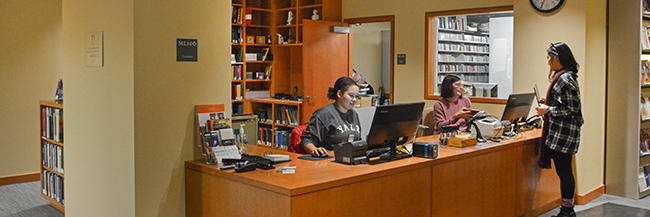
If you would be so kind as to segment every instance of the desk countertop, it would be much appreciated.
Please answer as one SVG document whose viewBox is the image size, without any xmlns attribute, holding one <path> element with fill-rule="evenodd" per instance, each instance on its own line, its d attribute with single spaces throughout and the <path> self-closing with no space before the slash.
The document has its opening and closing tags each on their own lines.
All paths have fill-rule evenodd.
<svg viewBox="0 0 650 217">
<path fill-rule="evenodd" d="M 536 139 L 541 136 L 541 130 L 532 130 L 518 134 L 515 138 L 497 143 L 491 142 L 463 148 L 439 147 L 439 156 L 435 159 L 429 159 L 413 157 L 374 165 L 363 164 L 359 165 L 347 165 L 334 162 L 334 158 L 318 161 L 312 161 L 296 159 L 302 155 L 268 147 L 252 145 L 248 147 L 247 153 L 256 155 L 273 154 L 285 154 L 290 156 L 291 162 L 279 163 L 275 166 L 296 166 L 296 174 L 283 174 L 277 173 L 273 170 L 264 170 L 258 169 L 254 171 L 242 173 L 236 173 L 232 170 L 220 171 L 217 166 L 204 164 L 198 161 L 186 161 L 186 168 L 213 175 L 219 176 L 289 196 L 295 196 L 311 192 L 384 176 L 400 173 L 411 170 L 475 156 L 508 148 L 521 144 L 527 141 Z M 437 135 L 417 138 L 416 141 L 437 143 L 439 137 Z M 333 151 L 328 154 L 333 156 Z"/>
</svg>

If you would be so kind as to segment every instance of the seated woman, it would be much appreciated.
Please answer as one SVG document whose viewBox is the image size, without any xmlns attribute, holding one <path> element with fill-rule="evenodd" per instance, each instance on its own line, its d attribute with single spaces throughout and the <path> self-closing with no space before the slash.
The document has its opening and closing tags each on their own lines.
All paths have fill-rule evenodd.
<svg viewBox="0 0 650 217">
<path fill-rule="evenodd" d="M 360 129 L 360 124 L 358 114 L 352 109 L 359 98 L 359 88 L 353 80 L 347 77 L 342 77 L 336 80 L 333 88 L 329 88 L 328 93 L 328 98 L 336 101 L 319 109 L 314 112 L 306 129 L 302 134 L 301 139 L 301 144 L 304 151 L 314 156 L 326 155 L 328 150 L 333 150 L 333 145 L 347 141 L 351 136 L 353 140 L 361 140 Z"/>
<path fill-rule="evenodd" d="M 434 134 L 438 134 L 441 133 L 441 127 L 450 124 L 456 124 L 460 126 L 460 131 L 466 130 L 465 122 L 472 117 L 472 111 L 468 110 L 472 107 L 470 100 L 466 97 L 463 96 L 464 92 L 460 77 L 453 75 L 449 75 L 444 78 L 441 87 L 441 97 L 444 98 L 434 104 Z"/>
</svg>

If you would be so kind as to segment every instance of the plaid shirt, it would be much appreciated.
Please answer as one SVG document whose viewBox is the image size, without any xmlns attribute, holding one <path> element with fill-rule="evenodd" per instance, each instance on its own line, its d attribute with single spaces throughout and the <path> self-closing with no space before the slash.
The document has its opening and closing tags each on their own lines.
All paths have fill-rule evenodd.
<svg viewBox="0 0 650 217">
<path fill-rule="evenodd" d="M 548 134 L 546 138 L 546 144 L 549 148 L 563 153 L 572 154 L 577 154 L 580 141 L 580 130 L 584 122 L 581 110 L 581 104 L 579 88 L 578 84 L 575 78 L 574 73 L 569 71 L 560 76 L 550 92 L 550 97 L 546 100 L 549 107 L 547 115 L 548 119 Z"/>
</svg>

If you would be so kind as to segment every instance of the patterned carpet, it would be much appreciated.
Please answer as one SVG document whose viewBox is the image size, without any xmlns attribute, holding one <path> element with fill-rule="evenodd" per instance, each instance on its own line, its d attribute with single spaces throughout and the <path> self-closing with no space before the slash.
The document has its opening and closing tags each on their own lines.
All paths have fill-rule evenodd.
<svg viewBox="0 0 650 217">
<path fill-rule="evenodd" d="M 63 213 L 50 206 L 47 200 L 43 199 L 40 195 L 40 182 L 31 182 L 27 183 L 0 186 L 0 217 L 64 217 Z"/>
</svg>

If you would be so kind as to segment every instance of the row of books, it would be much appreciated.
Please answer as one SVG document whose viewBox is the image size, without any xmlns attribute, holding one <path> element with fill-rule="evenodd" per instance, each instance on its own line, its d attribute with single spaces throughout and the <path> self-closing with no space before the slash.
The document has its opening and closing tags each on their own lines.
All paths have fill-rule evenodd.
<svg viewBox="0 0 650 217">
<path fill-rule="evenodd" d="M 439 64 L 438 67 L 438 71 L 441 72 L 487 72 L 489 71 L 489 67 L 488 65 L 484 65 L 464 64 Z"/>
<path fill-rule="evenodd" d="M 272 123 L 273 122 L 272 117 L 272 108 L 270 107 L 261 107 L 263 108 L 259 108 L 254 111 L 254 114 L 258 116 L 259 121 L 268 123 Z"/>
<path fill-rule="evenodd" d="M 41 179 L 42 193 L 62 204 L 65 204 L 64 196 L 63 177 L 59 176 L 52 172 L 45 170 L 43 170 L 41 174 Z"/>
<path fill-rule="evenodd" d="M 489 46 L 485 45 L 480 45 L 464 44 L 444 43 L 440 42 L 438 45 L 438 49 L 441 51 L 457 51 L 484 52 L 489 52 Z"/>
<path fill-rule="evenodd" d="M 455 62 L 471 62 L 484 63 L 489 62 L 489 56 L 481 55 L 461 54 L 438 54 L 438 60 L 440 61 Z"/>
<path fill-rule="evenodd" d="M 482 42 L 487 43 L 488 41 L 488 37 L 486 36 L 473 35 L 456 33 L 439 33 L 439 39 L 442 40 L 454 40 L 463 41 L 478 42 Z"/>
<path fill-rule="evenodd" d="M 275 110 L 275 123 L 280 124 L 290 125 L 297 126 L 299 121 L 298 118 L 297 107 L 293 106 L 277 106 Z M 269 123 L 273 123 L 272 107 L 263 107 L 255 110 L 254 114 L 258 116 L 259 121 Z"/>
<path fill-rule="evenodd" d="M 638 183 L 639 187 L 639 192 L 644 192 L 642 191 L 650 190 L 650 166 L 642 166 L 644 167 L 639 167 Z"/>
<path fill-rule="evenodd" d="M 242 114 L 244 113 L 244 109 L 243 109 L 244 107 L 242 103 L 233 103 L 232 106 L 232 110 L 234 114 Z"/>
<path fill-rule="evenodd" d="M 259 132 L 258 133 L 258 143 L 261 144 L 277 148 L 288 149 L 291 134 L 291 130 L 277 130 L 273 131 L 271 128 L 265 127 L 258 127 Z"/>
<path fill-rule="evenodd" d="M 456 16 L 444 16 L 436 18 L 437 26 L 440 28 L 446 29 L 461 30 L 467 30 L 467 16 L 465 15 L 460 15 Z"/>
<path fill-rule="evenodd" d="M 467 82 L 471 82 L 488 83 L 489 81 L 489 76 L 487 75 L 477 75 L 465 74 L 461 74 L 463 75 L 458 75 L 462 80 Z M 443 80 L 446 75 L 438 75 L 438 78 L 440 82 Z"/>
<path fill-rule="evenodd" d="M 280 107 L 276 107 L 275 116 L 276 114 L 276 123 L 281 124 L 297 126 L 298 124 L 298 119 L 297 108 L 292 106 L 278 106 Z"/>
<path fill-rule="evenodd" d="M 231 65 L 231 67 L 233 74 L 233 80 L 241 80 L 243 79 L 242 75 L 243 69 L 243 65 Z"/>
<path fill-rule="evenodd" d="M 42 155 L 43 165 L 55 171 L 60 173 L 64 173 L 63 160 L 63 147 L 60 146 L 43 140 L 42 143 Z"/>
<path fill-rule="evenodd" d="M 242 27 L 240 26 L 232 26 L 231 31 L 231 42 L 234 43 L 243 43 L 242 31 Z"/>
<path fill-rule="evenodd" d="M 48 139 L 53 140 L 57 142 L 63 142 L 63 112 L 60 108 L 46 107 L 42 107 L 41 110 L 42 114 L 41 115 L 42 127 L 41 125 L 42 132 L 42 136 Z"/>
<path fill-rule="evenodd" d="M 238 6 L 233 6 L 232 9 L 232 23 L 235 24 L 241 24 L 243 23 L 244 13 L 243 8 Z"/>
<path fill-rule="evenodd" d="M 242 100 L 243 98 L 243 84 L 233 84 L 231 87 L 231 95 L 232 99 L 237 100 Z"/>
</svg>

